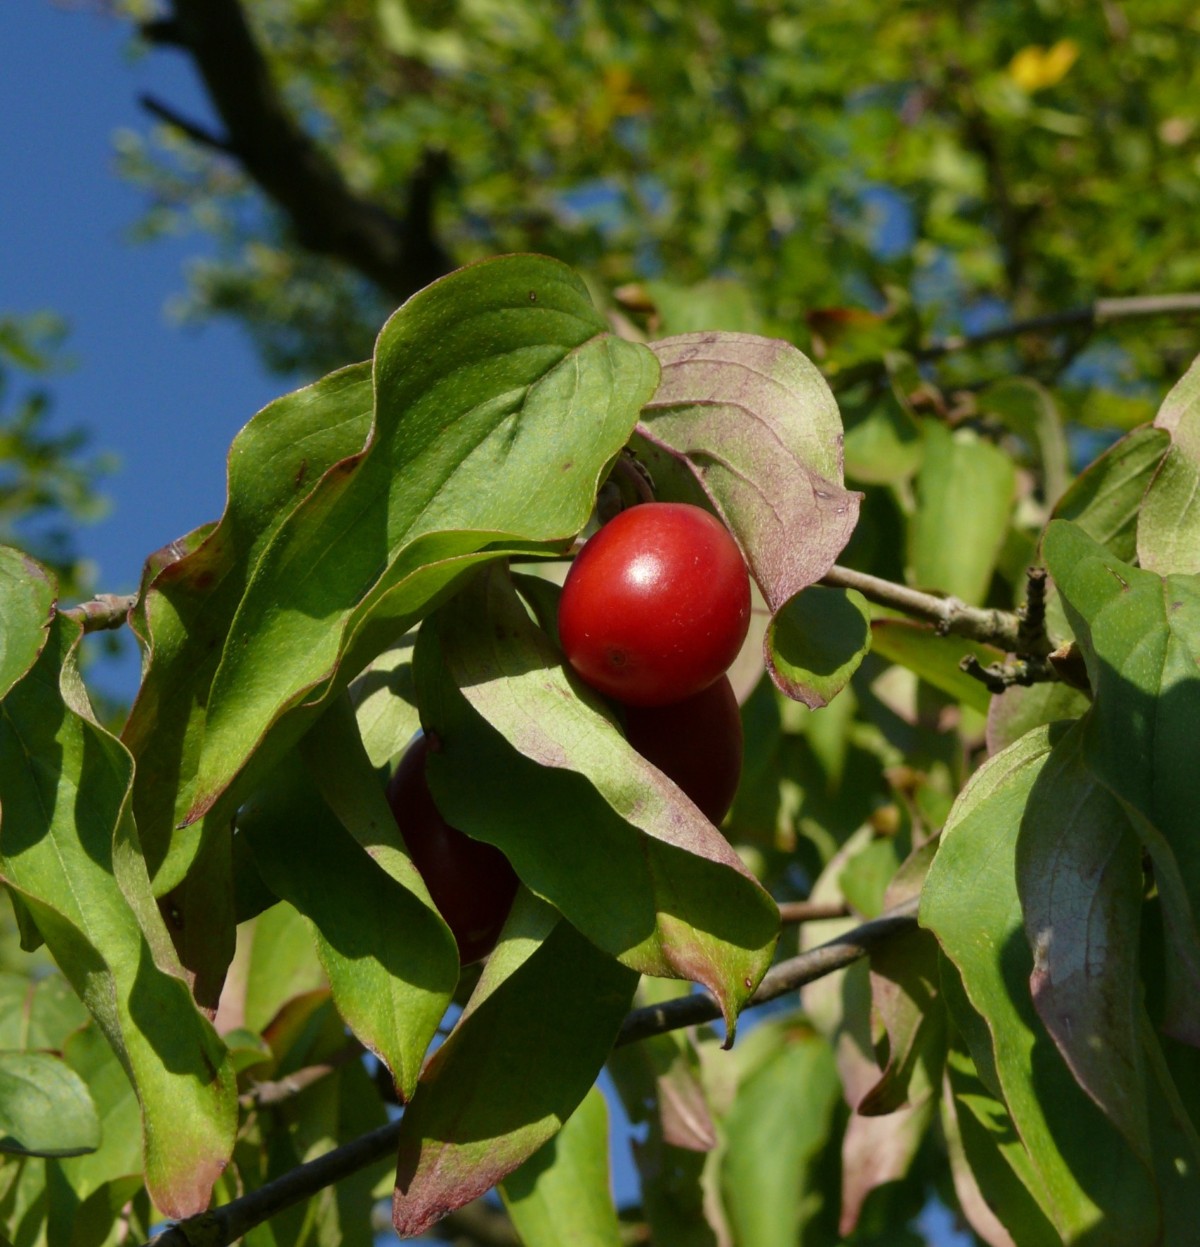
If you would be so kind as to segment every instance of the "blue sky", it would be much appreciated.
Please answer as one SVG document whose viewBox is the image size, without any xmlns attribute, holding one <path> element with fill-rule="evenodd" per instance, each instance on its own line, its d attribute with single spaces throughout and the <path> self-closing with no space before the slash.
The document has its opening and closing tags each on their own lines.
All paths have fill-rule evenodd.
<svg viewBox="0 0 1200 1247">
<path fill-rule="evenodd" d="M 120 127 L 146 128 L 147 120 L 136 102 L 140 92 L 151 92 L 200 118 L 210 115 L 188 63 L 168 51 L 132 58 L 127 26 L 88 9 L 56 6 L 44 0 L 5 0 L 0 6 L 0 114 L 6 121 L 0 129 L 0 312 L 21 313 L 49 309 L 67 318 L 71 331 L 66 345 L 75 367 L 52 381 L 55 428 L 88 428 L 94 449 L 115 452 L 121 466 L 103 485 L 112 505 L 105 520 L 81 530 L 78 545 L 99 567 L 100 588 L 117 593 L 135 588 L 145 554 L 222 512 L 226 453 L 234 433 L 265 403 L 289 387 L 287 381 L 265 375 L 241 331 L 225 323 L 184 332 L 165 313 L 166 302 L 183 288 L 185 264 L 205 246 L 198 236 L 145 244 L 129 241 L 143 204 L 139 192 L 116 176 L 113 135 Z M 128 699 L 136 687 L 138 663 L 131 645 L 124 661 L 99 673 L 105 689 Z"/>
</svg>

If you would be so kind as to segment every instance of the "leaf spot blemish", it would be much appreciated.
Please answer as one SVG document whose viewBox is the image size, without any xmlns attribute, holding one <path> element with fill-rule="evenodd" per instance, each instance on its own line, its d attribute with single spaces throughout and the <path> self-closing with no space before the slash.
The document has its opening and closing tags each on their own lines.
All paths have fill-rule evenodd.
<svg viewBox="0 0 1200 1247">
<path fill-rule="evenodd" d="M 294 477 L 294 487 L 298 489 L 301 487 L 307 475 L 308 467 L 307 457 L 302 460 Z"/>
</svg>

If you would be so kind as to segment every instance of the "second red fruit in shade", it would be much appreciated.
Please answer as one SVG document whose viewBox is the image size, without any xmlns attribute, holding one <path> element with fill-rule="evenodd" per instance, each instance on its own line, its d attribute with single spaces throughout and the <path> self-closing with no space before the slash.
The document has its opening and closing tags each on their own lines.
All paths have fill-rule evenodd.
<svg viewBox="0 0 1200 1247">
<path fill-rule="evenodd" d="M 719 824 L 732 805 L 741 775 L 743 752 L 743 732 L 738 702 L 730 681 L 724 675 L 706 689 L 688 698 L 662 707 L 627 707 L 624 714 L 626 739 L 635 750 L 672 780 L 712 823 Z"/>
<path fill-rule="evenodd" d="M 467 965 L 488 955 L 496 944 L 516 894 L 518 879 L 505 855 L 496 847 L 476 840 L 448 824 L 438 810 L 428 786 L 425 770 L 429 749 L 428 737 L 421 736 L 409 747 L 386 788 L 389 804 L 413 861 L 435 905 L 456 940 L 461 964 Z"/>
</svg>

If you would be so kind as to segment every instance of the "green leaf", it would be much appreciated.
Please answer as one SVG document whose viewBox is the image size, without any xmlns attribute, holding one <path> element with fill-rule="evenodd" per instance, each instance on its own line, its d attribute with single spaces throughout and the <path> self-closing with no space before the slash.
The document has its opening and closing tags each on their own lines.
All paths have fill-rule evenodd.
<svg viewBox="0 0 1200 1247">
<path fill-rule="evenodd" d="M 862 418 L 846 428 L 844 448 L 847 477 L 857 482 L 888 485 L 908 480 L 918 471 L 923 455 L 923 445 L 918 425 L 904 405 L 891 396 L 886 396 Z"/>
<path fill-rule="evenodd" d="M 1061 497 L 1069 482 L 1068 452 L 1062 421 L 1052 395 L 1038 382 L 1026 377 L 1011 377 L 994 383 L 980 392 L 976 401 L 980 414 L 997 420 L 1026 443 L 1041 471 L 1044 498 L 1051 506 Z"/>
<path fill-rule="evenodd" d="M 205 828 L 177 829 L 192 803 L 211 686 L 227 634 L 254 567 L 289 515 L 306 500 L 328 472 L 362 448 L 370 430 L 373 396 L 369 364 L 346 368 L 268 405 L 235 438 L 229 453 L 227 508 L 218 526 L 171 545 L 147 562 L 148 587 L 143 594 L 144 632 L 150 655 L 148 669 L 122 736 L 138 761 L 133 807 L 153 880 L 159 895 L 180 883 L 197 854 Z"/>
<path fill-rule="evenodd" d="M 69 1036 L 88 1022 L 89 1014 L 62 974 L 55 972 L 33 981 L 24 975 L 0 975 L 0 1049 L 46 1050 L 61 1053 Z"/>
<path fill-rule="evenodd" d="M 1167 963 L 1167 1032 L 1190 1042 L 1200 1042 L 1200 950 L 1195 917 L 1200 910 L 1200 858 L 1191 821 L 1191 743 L 1200 727 L 1200 581 L 1194 576 L 1161 577 L 1121 562 L 1074 525 L 1056 521 L 1047 532 L 1045 554 L 1069 620 L 1077 632 L 1094 690 L 1094 703 L 1082 726 L 1085 761 L 1092 775 L 1122 802 L 1131 825 L 1152 860 L 1167 927 L 1170 956 Z"/>
<path fill-rule="evenodd" d="M 707 986 L 721 1004 L 731 1035 L 739 1011 L 769 964 L 778 932 L 778 910 L 715 827 L 663 775 L 631 749 L 599 707 L 597 696 L 577 686 L 548 637 L 530 619 L 503 570 L 494 567 L 423 624 L 417 646 L 416 675 L 427 726 L 438 738 L 439 748 L 428 756 L 427 774 L 436 803 L 452 826 L 502 849 L 528 888 L 548 900 L 596 945 L 642 973 L 689 979 Z"/>
<path fill-rule="evenodd" d="M 638 976 L 597 949 L 549 907 L 522 890 L 497 948 L 492 954 L 458 1024 L 427 1065 L 401 1125 L 393 1220 L 401 1235 L 418 1235 L 448 1211 L 476 1198 L 512 1172 L 560 1129 L 594 1083 L 629 1005 Z"/>
<path fill-rule="evenodd" d="M 801 1241 L 802 1228 L 810 1212 L 814 1159 L 825 1144 L 840 1091 L 832 1050 L 827 1042 L 803 1022 L 781 1023 L 786 1042 L 741 1084 L 725 1123 L 726 1147 L 722 1167 L 722 1192 L 736 1243 L 741 1247 L 772 1247 Z"/>
<path fill-rule="evenodd" d="M 645 292 L 653 301 L 658 319 L 657 332 L 676 334 L 718 330 L 734 332 L 757 333 L 761 327 L 761 318 L 749 292 L 742 282 L 727 278 L 710 278 L 690 286 L 683 287 L 665 281 L 653 280 L 645 283 Z"/>
<path fill-rule="evenodd" d="M 1155 1242 L 1159 1227 L 1157 1201 L 1148 1176 L 1115 1129 L 1080 1088 L 1038 1020 L 1028 986 L 1035 962 L 1026 939 L 1017 888 L 1017 838 L 1030 794 L 1064 729 L 1042 726 L 984 764 L 960 795 L 945 828 L 922 894 L 920 921 L 935 933 L 945 954 L 957 966 L 970 1006 L 986 1021 L 991 1050 L 976 1056 L 976 1064 L 993 1062 L 1007 1108 L 1030 1163 L 1028 1173 L 1019 1175 L 1064 1240 L 1118 1246 Z"/>
<path fill-rule="evenodd" d="M 59 616 L 36 666 L 4 698 L 0 725 L 0 874 L 32 914 L 52 954 L 124 1063 L 139 1095 L 145 1126 L 146 1182 L 158 1207 L 170 1215 L 186 1215 L 206 1207 L 213 1183 L 228 1159 L 236 1126 L 235 1086 L 223 1046 L 196 1008 L 151 892 L 129 808 L 133 763 L 126 750 L 94 721 L 73 662 L 81 627 Z"/>
<path fill-rule="evenodd" d="M 300 1164 L 315 1161 L 339 1145 L 374 1130 L 387 1123 L 386 1108 L 372 1077 L 360 1062 L 351 1060 L 307 1088 L 302 1098 L 292 1100 L 286 1108 L 287 1127 L 268 1140 L 272 1164 L 264 1176 L 269 1180 L 295 1170 Z M 259 1229 L 273 1234 L 273 1244 L 295 1243 L 296 1247 L 371 1247 L 376 1238 L 372 1223 L 393 1164 L 391 1157 L 384 1157 L 311 1194 L 309 1198 Z M 332 1042 L 341 1047 L 340 1027 L 333 1027 Z"/>
<path fill-rule="evenodd" d="M 1135 805 L 1121 799 L 1124 811 L 1153 865 L 1155 883 L 1162 909 L 1165 932 L 1165 955 L 1160 958 L 1165 985 L 1165 1014 L 1162 1025 L 1164 1033 L 1200 1049 L 1200 934 L 1187 886 L 1169 842 L 1158 829 Z"/>
<path fill-rule="evenodd" d="M 1162 573 L 1200 573 L 1200 361 L 1199 357 L 1168 395 L 1154 422 L 1156 427 L 1170 433 L 1171 444 L 1148 488 L 1137 522 L 1137 553 L 1141 566 Z"/>
<path fill-rule="evenodd" d="M 1162 1213 L 1163 1228 L 1161 1242 L 1186 1242 L 1200 1222 L 1200 1136 L 1188 1108 L 1195 1109 L 1194 1096 L 1190 1105 L 1185 1105 L 1151 1023 L 1143 1013 L 1142 1026 L 1143 1051 L 1148 1072 L 1150 1135 L 1154 1153 L 1153 1160 Z"/>
<path fill-rule="evenodd" d="M 1190 575 L 1161 576 L 1122 563 L 1073 524 L 1057 520 L 1050 525 L 1043 543 L 1046 561 L 1083 654 L 1094 698 L 1094 709 L 1088 718 L 1086 740 L 1088 763 L 1102 783 L 1138 809 L 1167 839 L 1186 886 L 1193 913 L 1200 913 L 1200 839 L 1195 835 L 1193 818 L 1195 741 L 1200 738 L 1200 578 Z"/>
<path fill-rule="evenodd" d="M 1081 1087 L 1100 1105 L 1144 1164 L 1151 1166 L 1146 1080 L 1140 1057 L 1141 988 L 1138 949 L 1142 888 L 1141 847 L 1118 800 L 1094 780 L 1083 759 L 1083 726 L 1076 723 L 1056 744 L 1030 791 L 1016 847 L 1016 880 L 1027 938 L 1035 953 L 1030 988 L 1035 1008 Z"/>
<path fill-rule="evenodd" d="M 72 1069 L 56 1056 L 32 1052 L 0 1052 L 0 1152 L 49 1157 L 73 1156 L 95 1150 L 100 1142 L 100 1122 L 86 1085 Z"/>
<path fill-rule="evenodd" d="M 53 1163 L 39 1158 L 12 1158 L 0 1163 L 0 1227 L 0 1238 L 7 1230 L 14 1247 L 43 1247 L 47 1244 L 48 1196 L 47 1171 Z"/>
<path fill-rule="evenodd" d="M 824 706 L 845 687 L 871 645 L 870 607 L 859 592 L 813 585 L 792 598 L 772 617 L 767 634 L 766 649 L 773 682 L 790 697 L 814 709 Z"/>
<path fill-rule="evenodd" d="M 828 571 L 854 530 L 861 496 L 842 488 L 842 424 L 835 399 L 820 373 L 802 353 L 788 343 L 744 334 L 708 332 L 681 335 L 651 344 L 662 366 L 661 384 L 640 415 L 639 438 L 672 460 L 698 485 L 734 533 L 772 612 Z"/>
<path fill-rule="evenodd" d="M 949 594 L 976 606 L 984 601 L 1007 530 L 1015 493 L 1015 470 L 1012 460 L 997 447 L 967 430 L 951 431 L 940 422 L 924 421 L 925 455 L 916 482 L 918 507 L 910 522 L 909 539 L 910 579 L 916 586 Z"/>
<path fill-rule="evenodd" d="M 193 997 L 199 1007 L 213 1015 L 218 1008 L 225 979 L 236 950 L 237 896 L 234 883 L 231 827 L 226 823 L 214 823 L 201 837 L 189 873 L 180 883 L 158 898 L 159 908 L 165 919 L 178 957 L 191 982 Z"/>
<path fill-rule="evenodd" d="M 875 1052 L 870 1042 L 877 1034 L 876 1018 L 886 1032 L 886 1058 L 876 1057 L 884 1069 L 875 1084 L 861 1089 L 866 1070 L 846 1079 L 844 1046 L 842 1058 L 843 1076 L 855 1110 L 847 1126 L 842 1145 L 843 1176 L 840 1230 L 847 1234 L 879 1207 L 880 1199 L 907 1179 L 910 1185 L 915 1181 L 914 1164 L 934 1118 L 934 1102 L 941 1087 L 948 1043 L 948 1011 L 941 997 L 940 953 L 935 939 L 927 932 L 917 929 L 898 934 L 869 952 L 870 1002 L 859 1042 L 865 1040 L 864 1055 Z M 919 896 L 938 843 L 932 838 L 910 853 L 893 875 L 878 911 L 885 910 Z M 844 1020 L 841 1039 L 850 1040 L 853 1033 Z"/>
<path fill-rule="evenodd" d="M 989 1092 L 967 1054 L 952 1047 L 947 1060 L 947 1101 L 943 1102 L 942 1120 L 955 1187 L 964 1213 L 974 1230 L 992 1247 L 1061 1247 L 1062 1240 L 1029 1191 L 1039 1184 L 1004 1105 Z"/>
<path fill-rule="evenodd" d="M 270 888 L 312 921 L 320 961 L 327 974 L 338 1009 L 355 1035 L 389 1067 L 402 1099 L 412 1094 L 422 1061 L 458 979 L 458 961 L 454 941 L 435 909 L 405 850 L 378 779 L 362 751 L 347 703 L 339 701 L 335 709 L 344 711 L 353 740 L 336 723 L 321 721 L 311 748 L 289 757 L 238 814 L 238 831 L 247 837 L 260 872 Z"/>
<path fill-rule="evenodd" d="M 1123 436 L 1084 470 L 1058 501 L 1052 517 L 1076 522 L 1086 533 L 1120 559 L 1130 561 L 1135 557 L 1139 514 L 1149 484 L 1169 445 L 1169 436 L 1164 430 L 1144 425 Z"/>
<path fill-rule="evenodd" d="M 513 550 L 547 550 L 580 531 L 589 516 L 602 473 L 631 434 L 637 411 L 653 391 L 658 366 L 646 348 L 613 337 L 576 275 L 555 260 L 529 255 L 497 258 L 460 270 L 413 296 L 389 321 L 379 336 L 374 362 L 375 420 L 366 450 L 335 465 L 282 525 L 256 565 L 226 640 L 209 698 L 201 761 L 189 822 L 210 809 L 281 719 L 295 709 L 289 729 L 272 733 L 274 757 L 279 757 L 313 719 L 319 705 L 444 596 L 468 567 Z"/>
<path fill-rule="evenodd" d="M 963 671 L 960 664 L 963 657 L 970 653 L 986 666 L 1003 658 L 1003 654 L 994 648 L 956 636 L 939 636 L 931 626 L 906 620 L 876 619 L 871 623 L 871 648 L 877 654 L 912 671 L 928 684 L 963 704 L 983 713 L 988 712 L 992 697 L 986 686 Z"/>
<path fill-rule="evenodd" d="M 928 1098 L 920 1103 L 901 1106 L 882 1116 L 851 1115 L 841 1142 L 842 1183 L 839 1231 L 847 1236 L 857 1231 L 870 1242 L 872 1215 L 880 1200 L 900 1191 L 901 1185 L 911 1172 L 922 1143 L 926 1139 L 934 1113 L 934 1102 Z"/>
<path fill-rule="evenodd" d="M 863 1116 L 888 1114 L 903 1106 L 917 1106 L 935 1095 L 940 1085 L 947 1044 L 945 1008 L 939 998 L 938 952 L 936 943 L 927 932 L 916 930 L 899 934 L 870 954 L 872 1003 L 886 1030 L 888 1041 L 887 1063 L 878 1083 L 857 1102 L 856 1112 Z"/>
<path fill-rule="evenodd" d="M 401 640 L 378 656 L 350 686 L 348 692 L 354 709 L 363 746 L 373 767 L 380 768 L 396 757 L 420 728 L 412 668 L 412 657 L 416 634 L 407 634 Z"/>
<path fill-rule="evenodd" d="M 290 1000 L 324 987 L 327 981 L 315 949 L 311 926 L 295 908 L 286 902 L 279 902 L 254 919 L 245 979 L 244 1004 L 244 1023 L 251 1031 L 263 1033 L 285 1004 Z"/>
<path fill-rule="evenodd" d="M 61 1163 L 62 1169 L 74 1192 L 83 1201 L 110 1181 L 133 1176 L 141 1186 L 142 1154 L 142 1133 L 138 1102 L 129 1078 L 98 1027 L 92 1024 L 70 1037 L 63 1056 L 88 1087 L 99 1116 L 102 1136 L 98 1150 Z"/>
<path fill-rule="evenodd" d="M 6 695 L 9 690 L 33 665 L 46 642 L 48 629 L 53 617 L 57 587 L 51 574 L 29 556 L 12 547 L 0 545 L 0 697 Z"/>
<path fill-rule="evenodd" d="M 603 1094 L 594 1086 L 558 1133 L 504 1180 L 500 1189 L 506 1207 L 525 1247 L 560 1247 L 564 1242 L 576 1247 L 621 1247 L 622 1239 L 609 1185 L 608 1158 L 609 1136 L 607 1110 Z"/>
<path fill-rule="evenodd" d="M 999 753 L 1027 732 L 1041 725 L 1080 718 L 1090 708 L 1091 700 L 1084 692 L 1059 682 L 1022 686 L 1013 686 L 991 699 L 987 714 L 987 745 L 989 754 Z"/>
</svg>

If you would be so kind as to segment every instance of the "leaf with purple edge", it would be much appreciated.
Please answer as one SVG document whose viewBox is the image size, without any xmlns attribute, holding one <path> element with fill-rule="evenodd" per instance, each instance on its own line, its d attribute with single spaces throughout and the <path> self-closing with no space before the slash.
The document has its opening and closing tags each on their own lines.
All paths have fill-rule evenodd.
<svg viewBox="0 0 1200 1247">
<path fill-rule="evenodd" d="M 993 1070 L 1031 1169 L 1028 1188 L 1063 1239 L 1092 1234 L 1096 1243 L 1116 1246 L 1153 1241 L 1159 1229 L 1159 1210 L 1150 1177 L 1114 1126 L 1076 1082 L 1037 1015 L 1028 990 L 1034 962 L 1025 932 L 1017 889 L 1017 835 L 1032 790 L 1065 728 L 1052 726 L 1035 729 L 983 765 L 960 794 L 944 830 L 922 892 L 920 922 L 936 934 L 944 953 L 958 970 L 969 1006 L 986 1022 L 991 1047 L 979 1055 Z"/>
<path fill-rule="evenodd" d="M 1147 1168 L 1151 1165 L 1146 1081 L 1140 1050 L 1141 987 L 1138 960 L 1142 880 L 1140 845 L 1118 800 L 1095 780 L 1084 763 L 1082 729 L 1078 723 L 1057 742 L 1029 793 L 1016 846 L 1016 880 L 1027 938 L 1035 953 L 1030 985 L 1033 1004 L 1075 1078 L 1112 1121 Z"/>
<path fill-rule="evenodd" d="M 232 1150 L 237 1122 L 236 1088 L 226 1049 L 195 1006 L 151 891 L 130 810 L 133 762 L 125 748 L 95 721 L 74 662 L 82 627 L 60 616 L 36 665 L 8 692 L 0 719 L 0 875 L 34 919 L 52 954 L 125 1066 L 139 1098 L 144 1126 L 145 1180 L 156 1205 L 171 1216 L 184 1216 L 203 1210 Z"/>
<path fill-rule="evenodd" d="M 743 549 L 752 574 L 772 612 L 826 573 L 844 548 L 856 524 L 861 494 L 843 489 L 842 422 L 833 394 L 815 366 L 790 343 L 747 334 L 710 332 L 680 335 L 651 344 L 663 370 L 659 388 L 643 409 L 637 432 L 643 441 L 680 463 L 728 524 Z"/>
<path fill-rule="evenodd" d="M 632 997 L 638 976 L 596 948 L 550 907 L 522 889 L 501 938 L 456 1026 L 426 1066 L 401 1123 L 393 1214 L 394 1226 L 403 1237 L 421 1234 L 446 1213 L 483 1194 L 519 1166 L 559 1130 L 595 1083 Z"/>
<path fill-rule="evenodd" d="M 846 685 L 871 647 L 870 607 L 858 591 L 812 585 L 792 598 L 773 616 L 769 624 L 764 648 L 773 681 L 786 695 L 814 709 L 827 705 Z"/>
</svg>

